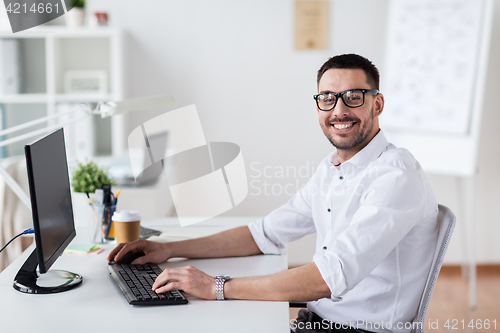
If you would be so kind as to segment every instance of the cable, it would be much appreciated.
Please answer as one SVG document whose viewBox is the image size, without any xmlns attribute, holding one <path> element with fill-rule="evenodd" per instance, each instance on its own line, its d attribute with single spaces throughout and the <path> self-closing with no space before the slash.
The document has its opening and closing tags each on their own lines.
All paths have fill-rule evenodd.
<svg viewBox="0 0 500 333">
<path fill-rule="evenodd" d="M 26 234 L 30 234 L 34 233 L 34 228 L 30 228 L 28 229 L 27 229 L 22 232 L 14 237 L 4 246 L 0 249 L 0 253 L 1 252 L 13 241 L 17 238 L 21 236 Z"/>
</svg>

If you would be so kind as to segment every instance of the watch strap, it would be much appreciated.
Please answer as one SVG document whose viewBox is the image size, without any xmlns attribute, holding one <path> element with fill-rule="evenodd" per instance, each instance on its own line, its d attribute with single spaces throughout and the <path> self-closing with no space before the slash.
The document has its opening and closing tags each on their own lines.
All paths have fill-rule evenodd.
<svg viewBox="0 0 500 333">
<path fill-rule="evenodd" d="M 215 287 L 216 297 L 217 300 L 223 300 L 225 299 L 224 294 L 224 285 L 226 281 L 230 279 L 230 277 L 228 276 L 214 276 L 216 285 Z"/>
</svg>

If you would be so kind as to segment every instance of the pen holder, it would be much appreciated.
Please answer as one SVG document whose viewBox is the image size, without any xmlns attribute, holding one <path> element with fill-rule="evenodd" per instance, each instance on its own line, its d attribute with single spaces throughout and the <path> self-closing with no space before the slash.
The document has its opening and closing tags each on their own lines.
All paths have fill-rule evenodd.
<svg viewBox="0 0 500 333">
<path fill-rule="evenodd" d="M 108 240 L 113 240 L 115 239 L 115 235 L 114 228 L 112 221 L 112 216 L 116 209 L 116 204 L 114 205 L 106 205 L 104 206 L 103 217 L 103 225 L 105 232 L 105 239 Z"/>
<path fill-rule="evenodd" d="M 94 206 L 92 210 L 93 210 L 93 213 L 91 229 L 91 242 L 94 243 L 99 244 L 104 242 L 105 236 L 105 229 L 103 223 L 103 214 L 104 208 L 101 204 L 101 206 Z"/>
</svg>

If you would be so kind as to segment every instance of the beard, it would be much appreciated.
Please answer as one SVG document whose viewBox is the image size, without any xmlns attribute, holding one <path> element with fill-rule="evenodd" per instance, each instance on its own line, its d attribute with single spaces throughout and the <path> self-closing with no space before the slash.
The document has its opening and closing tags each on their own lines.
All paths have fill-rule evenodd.
<svg viewBox="0 0 500 333">
<path fill-rule="evenodd" d="M 342 150 L 350 150 L 363 144 L 367 139 L 370 135 L 373 129 L 373 114 L 374 108 L 372 107 L 370 111 L 370 118 L 363 123 L 357 118 L 343 118 L 342 120 L 333 118 L 328 120 L 328 122 L 324 124 L 320 123 L 323 132 L 332 145 L 336 148 Z M 340 140 L 334 136 L 341 136 L 341 134 L 332 134 L 330 129 L 332 125 L 328 125 L 335 121 L 352 122 L 356 122 L 355 126 L 359 127 L 356 133 L 349 133 L 352 137 L 348 140 Z"/>
</svg>

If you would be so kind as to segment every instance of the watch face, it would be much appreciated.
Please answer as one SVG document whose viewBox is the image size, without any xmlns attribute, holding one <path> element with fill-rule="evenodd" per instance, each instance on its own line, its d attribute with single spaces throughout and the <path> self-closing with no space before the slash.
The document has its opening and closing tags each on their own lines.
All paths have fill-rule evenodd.
<svg viewBox="0 0 500 333">
<path fill-rule="evenodd" d="M 221 279 L 225 281 L 226 281 L 230 279 L 230 276 L 228 275 L 216 275 L 218 276 L 213 277 L 217 279 Z"/>
</svg>

